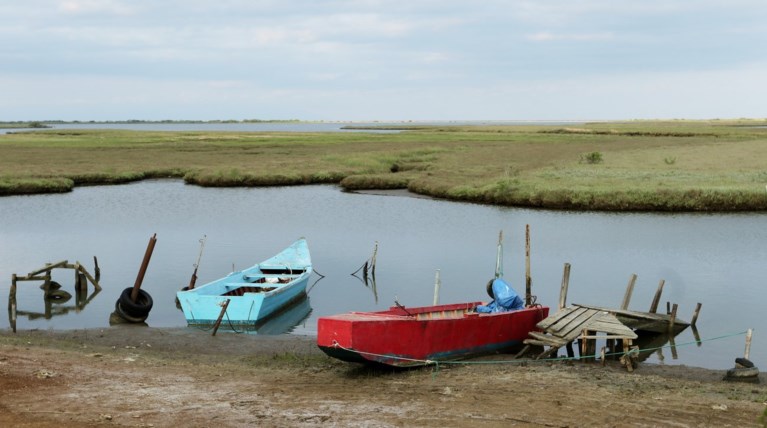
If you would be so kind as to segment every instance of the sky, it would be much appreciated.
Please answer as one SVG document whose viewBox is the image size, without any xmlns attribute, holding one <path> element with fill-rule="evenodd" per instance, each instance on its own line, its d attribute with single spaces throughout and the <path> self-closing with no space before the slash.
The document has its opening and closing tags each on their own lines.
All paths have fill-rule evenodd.
<svg viewBox="0 0 767 428">
<path fill-rule="evenodd" d="M 201 120 L 291 119 L 336 121 L 463 120 L 587 120 L 767 118 L 767 3 L 763 0 L 507 0 L 385 0 L 161 0 L 5 0 L 0 2 L 0 121 L 33 120 Z"/>
</svg>

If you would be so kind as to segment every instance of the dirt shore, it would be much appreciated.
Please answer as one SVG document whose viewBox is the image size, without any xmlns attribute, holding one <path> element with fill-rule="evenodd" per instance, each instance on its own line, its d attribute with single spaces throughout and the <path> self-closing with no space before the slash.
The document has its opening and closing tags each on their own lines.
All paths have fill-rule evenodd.
<svg viewBox="0 0 767 428">
<path fill-rule="evenodd" d="M 316 348 L 313 338 L 297 336 L 258 336 L 221 333 L 214 337 L 207 332 L 190 329 L 160 329 L 128 326 L 100 329 L 57 332 L 48 331 L 0 332 L 0 426 L 35 427 L 129 426 L 134 427 L 197 426 L 237 427 L 242 426 L 413 426 L 436 427 L 544 426 L 551 427 L 580 426 L 761 426 L 759 419 L 766 407 L 767 389 L 763 384 L 723 382 L 724 372 L 681 366 L 642 364 L 632 374 L 612 364 L 569 363 L 489 364 L 452 365 L 403 371 L 381 370 L 330 360 Z M 492 362 L 509 358 L 493 355 Z"/>
</svg>

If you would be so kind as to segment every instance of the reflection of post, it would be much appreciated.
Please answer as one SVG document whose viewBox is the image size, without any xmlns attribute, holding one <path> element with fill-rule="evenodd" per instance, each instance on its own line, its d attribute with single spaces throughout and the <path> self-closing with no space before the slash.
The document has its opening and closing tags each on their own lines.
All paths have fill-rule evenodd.
<svg viewBox="0 0 767 428">
<path fill-rule="evenodd" d="M 660 363 L 664 363 L 663 362 L 665 358 L 662 352 L 662 348 L 658 348 L 656 352 L 657 353 L 657 357 Z"/>
<path fill-rule="evenodd" d="M 672 359 L 677 360 L 678 358 L 675 342 L 675 341 L 673 333 L 669 335 L 669 343 L 672 355 Z"/>
<path fill-rule="evenodd" d="M 696 326 L 693 324 L 692 323 L 691 328 L 693 335 L 698 347 L 700 347 L 702 346 L 702 342 L 698 331 Z"/>
<path fill-rule="evenodd" d="M 16 320 L 17 316 L 16 311 L 16 304 L 15 295 L 13 299 L 9 299 L 9 322 L 13 332 L 16 333 Z"/>
<path fill-rule="evenodd" d="M 52 317 L 52 304 L 51 299 L 50 299 L 46 297 L 48 296 L 44 297 L 45 313 L 44 318 L 47 319 L 51 319 Z"/>
</svg>

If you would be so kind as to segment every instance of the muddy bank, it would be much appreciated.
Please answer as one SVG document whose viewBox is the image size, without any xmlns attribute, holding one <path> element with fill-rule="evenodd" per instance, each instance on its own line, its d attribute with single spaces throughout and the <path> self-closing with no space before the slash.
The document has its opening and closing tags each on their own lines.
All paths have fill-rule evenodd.
<svg viewBox="0 0 767 428">
<path fill-rule="evenodd" d="M 721 380 L 725 372 L 688 367 L 643 364 L 632 374 L 616 366 L 579 363 L 490 364 L 452 365 L 403 371 L 381 370 L 338 362 L 325 357 L 316 347 L 312 337 L 221 334 L 213 337 L 207 332 L 191 329 L 156 329 L 127 327 L 59 332 L 41 331 L 0 333 L 0 426 L 218 426 L 222 427 L 253 426 L 556 426 L 758 426 L 767 398 L 767 388 L 761 384 L 728 383 Z M 507 356 L 493 356 L 495 362 Z"/>
</svg>

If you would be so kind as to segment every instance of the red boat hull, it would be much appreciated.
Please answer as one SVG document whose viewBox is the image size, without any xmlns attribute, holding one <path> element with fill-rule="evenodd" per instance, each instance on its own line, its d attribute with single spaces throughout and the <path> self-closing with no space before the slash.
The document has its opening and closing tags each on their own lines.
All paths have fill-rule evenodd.
<svg viewBox="0 0 767 428">
<path fill-rule="evenodd" d="M 389 310 L 378 312 L 355 312 L 318 318 L 318 345 L 326 354 L 345 361 L 379 363 L 394 366 L 415 366 L 428 364 L 434 361 L 456 360 L 512 350 L 519 347 L 530 331 L 536 331 L 536 324 L 548 316 L 549 308 L 541 306 L 509 312 L 478 314 L 473 309 L 482 302 L 456 304 L 415 308 L 393 307 Z"/>
</svg>

